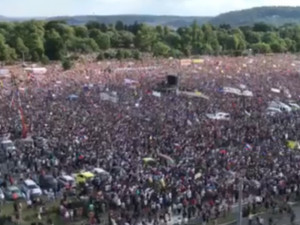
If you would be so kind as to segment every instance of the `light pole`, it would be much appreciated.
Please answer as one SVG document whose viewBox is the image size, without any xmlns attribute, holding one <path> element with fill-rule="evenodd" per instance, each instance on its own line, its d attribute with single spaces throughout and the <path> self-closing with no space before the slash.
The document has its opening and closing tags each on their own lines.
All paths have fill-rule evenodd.
<svg viewBox="0 0 300 225">
<path fill-rule="evenodd" d="M 237 194 L 239 194 L 238 199 L 238 215 L 237 222 L 238 220 L 238 225 L 242 225 L 242 221 L 243 205 L 242 201 L 243 199 L 243 179 L 241 176 L 239 179 L 238 189 L 239 193 Z"/>
</svg>

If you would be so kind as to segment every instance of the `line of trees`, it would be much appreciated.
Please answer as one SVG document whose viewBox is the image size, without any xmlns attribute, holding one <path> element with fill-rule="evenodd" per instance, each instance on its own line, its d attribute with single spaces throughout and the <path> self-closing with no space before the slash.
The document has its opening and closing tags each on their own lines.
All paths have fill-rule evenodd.
<svg viewBox="0 0 300 225">
<path fill-rule="evenodd" d="M 248 49 L 252 49 L 254 53 L 271 53 L 296 52 L 300 51 L 300 26 L 291 24 L 278 27 L 262 23 L 258 23 L 251 27 L 249 26 L 233 28 L 228 25 L 221 25 L 217 27 L 207 24 L 200 26 L 195 22 L 190 26 L 186 27 L 181 27 L 176 30 L 165 26 L 152 26 L 137 23 L 130 25 L 124 25 L 120 20 L 114 25 L 107 25 L 96 22 L 90 22 L 83 26 L 72 26 L 67 24 L 63 21 L 28 21 L 20 23 L 8 23 L 4 22 L 0 23 L 0 61 L 5 61 L 9 62 L 24 58 L 30 61 L 38 61 L 46 63 L 50 60 L 64 60 L 66 56 L 83 54 L 98 53 L 98 60 L 115 58 L 119 59 L 128 58 L 140 58 L 141 52 L 146 52 L 151 53 L 155 56 L 180 58 L 192 55 L 213 54 L 241 55 Z"/>
</svg>

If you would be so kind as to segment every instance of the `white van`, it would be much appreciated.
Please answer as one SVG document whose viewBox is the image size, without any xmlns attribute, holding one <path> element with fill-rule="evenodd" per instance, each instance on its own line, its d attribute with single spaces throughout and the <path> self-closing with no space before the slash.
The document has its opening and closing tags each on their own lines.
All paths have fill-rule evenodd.
<svg viewBox="0 0 300 225">
<path fill-rule="evenodd" d="M 30 179 L 25 180 L 22 184 L 21 187 L 22 192 L 27 196 L 33 197 L 31 196 L 38 197 L 42 195 L 42 191 L 40 187 L 32 180 Z"/>
</svg>

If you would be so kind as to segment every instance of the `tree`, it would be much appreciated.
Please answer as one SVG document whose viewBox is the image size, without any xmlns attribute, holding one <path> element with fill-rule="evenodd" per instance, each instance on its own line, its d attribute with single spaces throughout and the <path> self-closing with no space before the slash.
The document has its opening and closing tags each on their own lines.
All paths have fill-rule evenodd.
<svg viewBox="0 0 300 225">
<path fill-rule="evenodd" d="M 117 21 L 115 27 L 117 31 L 125 30 L 124 29 L 124 25 L 122 21 Z"/>
<path fill-rule="evenodd" d="M 213 54 L 214 50 L 213 52 L 213 49 L 210 44 L 204 44 L 202 51 L 204 55 L 205 54 L 209 55 Z"/>
<path fill-rule="evenodd" d="M 191 39 L 192 37 L 191 43 L 194 55 L 195 54 L 199 54 L 203 45 L 204 37 L 203 31 L 201 29 L 198 25 L 196 21 L 195 20 L 191 26 Z"/>
<path fill-rule="evenodd" d="M 258 32 L 248 31 L 246 32 L 245 33 L 245 37 L 246 41 L 250 44 L 254 44 L 259 42 L 261 41 L 260 34 Z"/>
<path fill-rule="evenodd" d="M 62 60 L 61 64 L 62 62 L 62 66 L 64 70 L 68 70 L 72 68 L 73 64 L 73 62 L 69 59 L 66 59 Z"/>
<path fill-rule="evenodd" d="M 164 40 L 165 35 L 164 31 L 165 31 L 163 27 L 160 25 L 159 25 L 155 27 L 155 30 L 157 34 L 157 40 L 161 41 Z"/>
<path fill-rule="evenodd" d="M 0 35 L 0 61 L 7 61 L 9 62 L 15 60 L 17 57 L 14 49 L 10 48 L 5 42 L 5 39 L 3 35 L 1 33 Z"/>
<path fill-rule="evenodd" d="M 297 48 L 296 43 L 296 41 L 290 39 L 290 38 L 286 38 L 284 39 L 287 50 L 291 52 L 296 52 Z"/>
<path fill-rule="evenodd" d="M 105 59 L 114 59 L 116 56 L 116 52 L 113 50 L 108 50 L 104 52 L 104 55 Z"/>
<path fill-rule="evenodd" d="M 219 28 L 222 29 L 227 30 L 231 30 L 231 25 L 229 24 L 223 24 L 219 25 Z"/>
<path fill-rule="evenodd" d="M 97 60 L 100 61 L 101 61 L 105 59 L 104 52 L 100 50 L 99 55 L 98 53 Z"/>
<path fill-rule="evenodd" d="M 192 47 L 192 34 L 191 36 L 192 31 L 191 27 L 182 27 L 177 30 L 177 31 L 180 36 L 181 36 L 180 49 L 183 53 L 187 56 L 191 55 Z"/>
<path fill-rule="evenodd" d="M 279 39 L 279 40 L 270 44 L 270 45 L 272 52 L 277 53 L 282 53 L 286 51 L 287 49 L 286 43 L 283 39 Z"/>
<path fill-rule="evenodd" d="M 102 23 L 101 25 L 100 23 L 100 30 L 103 32 L 107 32 L 108 30 L 108 28 L 106 24 Z"/>
<path fill-rule="evenodd" d="M 93 29 L 89 30 L 89 37 L 94 39 L 95 41 L 99 36 L 100 35 L 103 33 L 98 29 Z"/>
<path fill-rule="evenodd" d="M 169 46 L 161 42 L 158 42 L 154 44 L 153 49 L 153 55 L 157 57 L 157 56 L 161 56 L 165 57 L 169 56 L 170 50 L 171 50 Z"/>
<path fill-rule="evenodd" d="M 33 21 L 25 21 L 27 22 L 20 23 L 16 25 L 14 33 L 15 37 L 20 37 L 23 41 L 25 45 L 29 50 L 29 56 L 30 60 L 35 61 L 39 61 L 42 57 L 44 54 L 44 35 L 45 31 L 43 22 Z"/>
<path fill-rule="evenodd" d="M 165 40 L 164 40 L 167 44 L 173 48 L 179 49 L 181 45 L 181 37 L 178 33 L 174 32 L 171 32 L 165 36 Z"/>
<path fill-rule="evenodd" d="M 170 57 L 171 56 L 174 58 L 179 58 L 183 57 L 183 54 L 180 50 L 176 49 L 171 49 L 170 53 Z"/>
<path fill-rule="evenodd" d="M 135 36 L 131 32 L 125 31 L 120 31 L 119 34 L 119 47 L 129 48 L 134 44 L 134 40 Z"/>
<path fill-rule="evenodd" d="M 122 60 L 124 57 L 124 53 L 122 49 L 119 49 L 116 54 L 116 58 L 119 60 Z"/>
<path fill-rule="evenodd" d="M 137 48 L 138 48 L 143 51 L 151 51 L 154 43 L 155 43 L 157 36 L 157 35 L 153 28 L 147 25 L 143 24 L 140 29 L 137 33 L 135 43 Z"/>
<path fill-rule="evenodd" d="M 270 45 L 269 44 L 260 42 L 260 43 L 253 44 L 251 47 L 254 53 L 259 53 L 263 54 L 270 53 L 271 51 Z"/>
<path fill-rule="evenodd" d="M 130 58 L 132 57 L 132 52 L 129 50 L 125 49 L 123 50 L 124 54 L 124 58 L 127 58 L 125 59 Z"/>
<path fill-rule="evenodd" d="M 268 33 L 264 33 L 262 37 L 262 42 L 268 43 L 268 44 L 276 42 L 279 38 L 278 34 L 274 32 L 266 32 Z"/>
<path fill-rule="evenodd" d="M 40 60 L 44 54 L 44 46 L 43 42 L 42 37 L 38 36 L 38 34 L 32 34 L 31 37 L 32 38 L 31 42 L 28 43 L 29 46 L 28 46 L 32 61 L 36 61 L 36 62 Z"/>
<path fill-rule="evenodd" d="M 253 31 L 258 32 L 268 32 L 273 30 L 273 26 L 270 25 L 265 23 L 255 23 L 253 27 Z"/>
<path fill-rule="evenodd" d="M 60 36 L 58 32 L 53 29 L 47 32 L 46 31 L 45 40 L 45 53 L 50 60 L 58 60 L 62 59 L 62 58 L 66 52 L 66 47 L 63 40 Z"/>
<path fill-rule="evenodd" d="M 78 38 L 74 38 L 72 42 L 72 46 L 71 44 L 69 51 L 70 50 L 74 52 L 86 54 L 87 53 L 95 52 L 99 50 L 99 48 L 97 44 L 94 40 L 95 39 L 87 38 L 82 38 L 84 39 Z"/>
<path fill-rule="evenodd" d="M 87 23 L 86 26 L 89 30 L 94 29 L 101 29 L 101 27 L 100 23 L 99 23 L 96 21 L 91 21 Z"/>
<path fill-rule="evenodd" d="M 136 60 L 140 60 L 141 58 L 141 53 L 137 50 L 133 50 L 132 53 L 132 57 Z"/>
<path fill-rule="evenodd" d="M 109 49 L 111 47 L 111 43 L 109 35 L 104 33 L 102 33 L 98 34 L 98 35 L 95 40 L 96 40 L 96 42 L 100 49 L 105 50 Z"/>
<path fill-rule="evenodd" d="M 29 50 L 27 46 L 25 45 L 23 40 L 19 37 L 18 37 L 16 38 L 15 38 L 13 46 L 16 51 L 17 54 L 19 58 L 23 58 L 23 54 L 25 58 L 27 58 L 29 53 Z"/>
<path fill-rule="evenodd" d="M 116 48 L 117 48 L 121 47 L 120 40 L 120 36 L 119 32 L 115 31 L 108 31 L 106 34 L 109 36 L 111 44 L 111 47 Z"/>
<path fill-rule="evenodd" d="M 89 37 L 89 33 L 87 28 L 84 26 L 75 26 L 73 27 L 75 34 L 75 36 L 81 38 L 87 38 Z"/>
</svg>

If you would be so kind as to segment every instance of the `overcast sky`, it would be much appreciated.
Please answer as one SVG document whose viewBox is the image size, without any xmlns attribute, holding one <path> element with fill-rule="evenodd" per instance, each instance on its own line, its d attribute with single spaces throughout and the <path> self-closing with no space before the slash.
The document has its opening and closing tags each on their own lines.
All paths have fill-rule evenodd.
<svg viewBox="0 0 300 225">
<path fill-rule="evenodd" d="M 229 11 L 261 6 L 283 6 L 300 6 L 300 0 L 0 0 L 0 15 L 19 17 L 53 16 L 72 15 L 93 15 L 132 14 L 170 15 L 177 15 L 208 16 L 212 16 Z"/>
</svg>

